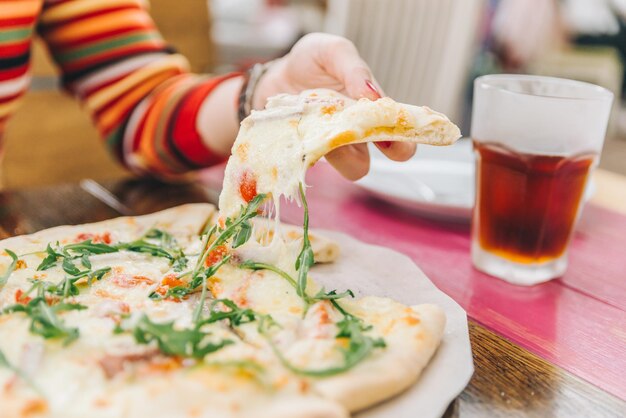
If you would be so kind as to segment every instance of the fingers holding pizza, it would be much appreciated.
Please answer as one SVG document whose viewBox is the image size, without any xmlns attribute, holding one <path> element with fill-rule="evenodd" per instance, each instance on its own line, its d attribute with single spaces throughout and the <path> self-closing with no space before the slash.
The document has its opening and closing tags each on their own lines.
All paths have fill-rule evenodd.
<svg viewBox="0 0 626 418">
<path fill-rule="evenodd" d="M 326 160 L 344 177 L 349 180 L 355 181 L 363 177 L 369 172 L 370 164 L 370 157 L 368 148 L 366 144 L 355 144 L 340 147 L 331 152 L 326 156 Z"/>
<path fill-rule="evenodd" d="M 296 43 L 290 52 L 271 66 L 259 82 L 254 100 L 254 108 L 259 109 L 264 108 L 268 98 L 279 93 L 289 93 L 296 94 L 308 89 L 317 88 L 326 88 L 337 91 L 354 99 L 364 98 L 375 101 L 383 97 L 384 93 L 376 81 L 369 67 L 360 56 L 355 46 L 347 39 L 330 34 L 314 33 L 306 36 Z M 329 153 L 325 158 L 345 177 L 353 181 L 364 176 L 369 171 L 369 152 L 364 144 L 348 144 Z M 407 161 L 415 152 L 417 146 L 413 143 L 391 141 L 394 138 L 381 136 L 381 140 L 375 142 L 378 148 L 389 158 L 395 161 Z"/>
</svg>

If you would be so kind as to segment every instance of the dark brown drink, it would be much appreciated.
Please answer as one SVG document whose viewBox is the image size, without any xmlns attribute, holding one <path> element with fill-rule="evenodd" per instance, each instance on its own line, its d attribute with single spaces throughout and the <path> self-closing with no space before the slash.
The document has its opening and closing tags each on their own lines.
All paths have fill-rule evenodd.
<svg viewBox="0 0 626 418">
<path fill-rule="evenodd" d="M 570 157 L 524 154 L 513 151 L 501 145 L 490 143 L 479 143 L 474 141 L 474 149 L 478 156 L 477 193 L 473 233 L 483 249 L 491 253 L 518 263 L 539 263 L 552 260 L 562 255 L 566 247 L 575 222 L 589 171 L 595 159 L 595 154 L 578 155 Z"/>
</svg>

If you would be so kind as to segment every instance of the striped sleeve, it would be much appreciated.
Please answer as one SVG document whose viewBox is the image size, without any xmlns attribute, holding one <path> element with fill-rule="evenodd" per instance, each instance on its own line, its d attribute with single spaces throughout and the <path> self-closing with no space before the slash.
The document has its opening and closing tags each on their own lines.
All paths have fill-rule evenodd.
<svg viewBox="0 0 626 418">
<path fill-rule="evenodd" d="M 0 2 L 0 158 L 2 153 L 2 138 L 6 121 L 16 109 L 20 100 L 27 88 L 30 81 L 29 65 L 31 40 L 36 21 L 36 17 L 40 10 L 41 5 L 38 0 L 25 0 L 18 2 Z"/>
<path fill-rule="evenodd" d="M 97 128 L 106 144 L 115 156 L 133 171 L 161 175 L 176 174 L 222 162 L 223 158 L 211 150 L 195 128 L 199 105 L 221 81 L 237 74 L 216 78 L 198 76 L 189 73 L 187 60 L 170 49 L 160 35 L 140 0 L 46 0 L 40 19 L 39 32 L 45 40 L 54 59 L 62 69 L 64 86 L 79 98 L 91 115 Z"/>
</svg>

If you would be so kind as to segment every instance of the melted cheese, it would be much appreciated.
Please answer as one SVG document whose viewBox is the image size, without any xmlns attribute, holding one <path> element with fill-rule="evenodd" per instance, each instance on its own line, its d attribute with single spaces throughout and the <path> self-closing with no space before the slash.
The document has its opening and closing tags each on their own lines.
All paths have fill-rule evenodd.
<svg viewBox="0 0 626 418">
<path fill-rule="evenodd" d="M 247 203 L 242 195 L 241 184 L 247 179 L 254 178 L 257 193 L 267 193 L 273 197 L 276 208 L 275 216 L 279 217 L 280 197 L 297 201 L 299 183 L 304 184 L 306 170 L 323 156 L 337 147 L 366 141 L 389 140 L 427 143 L 434 145 L 449 145 L 460 137 L 460 130 L 443 115 L 424 107 L 400 104 L 389 98 L 372 101 L 367 99 L 353 100 L 331 90 L 307 90 L 299 95 L 280 95 L 270 98 L 265 110 L 254 112 L 243 121 L 226 168 L 223 189 L 219 199 L 220 216 L 224 218 L 237 216 L 241 206 Z"/>
</svg>

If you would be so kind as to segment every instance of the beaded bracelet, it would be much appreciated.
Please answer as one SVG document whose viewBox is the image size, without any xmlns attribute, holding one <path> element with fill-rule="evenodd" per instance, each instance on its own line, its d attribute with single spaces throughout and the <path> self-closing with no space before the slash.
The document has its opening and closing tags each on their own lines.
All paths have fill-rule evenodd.
<svg viewBox="0 0 626 418">
<path fill-rule="evenodd" d="M 257 86 L 261 78 L 267 71 L 274 61 L 270 61 L 265 63 L 257 63 L 248 70 L 244 76 L 244 82 L 241 89 L 238 101 L 238 115 L 240 123 L 252 112 L 254 94 Z"/>
</svg>

